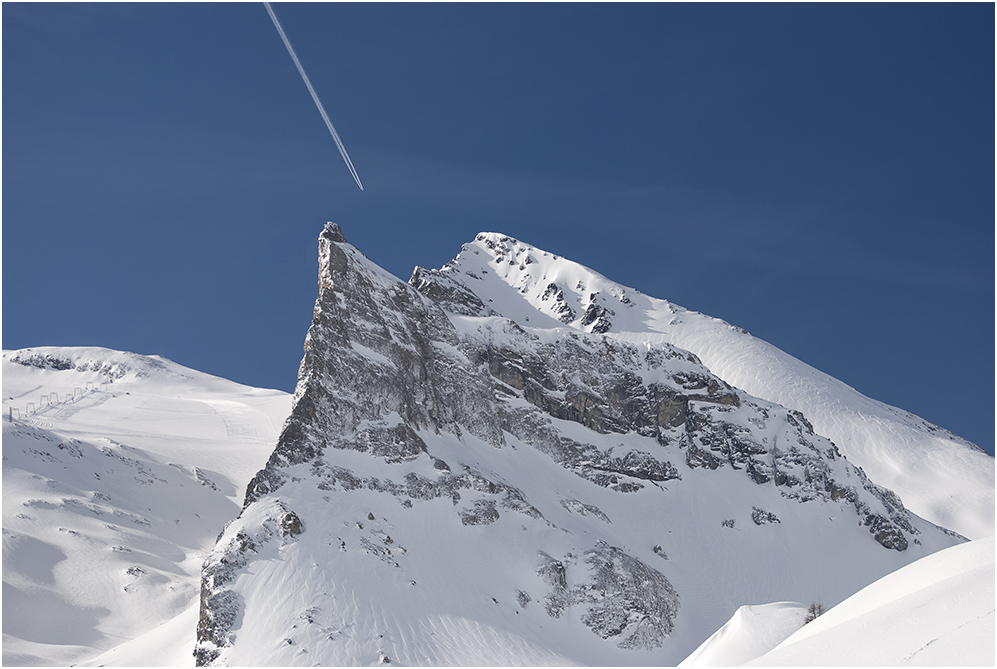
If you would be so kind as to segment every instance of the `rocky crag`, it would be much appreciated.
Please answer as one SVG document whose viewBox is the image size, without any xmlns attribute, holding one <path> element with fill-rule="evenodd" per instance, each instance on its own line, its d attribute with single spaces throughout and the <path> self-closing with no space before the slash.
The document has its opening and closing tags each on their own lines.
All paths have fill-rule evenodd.
<svg viewBox="0 0 997 669">
<path fill-rule="evenodd" d="M 607 336 L 615 314 L 597 292 L 574 304 L 555 279 L 538 286 L 546 309 L 514 320 L 471 281 L 444 270 L 417 269 L 407 285 L 374 265 L 330 222 L 319 237 L 319 293 L 301 364 L 292 413 L 268 462 L 248 486 L 242 514 L 225 529 L 203 570 L 196 662 L 209 664 L 569 664 L 667 664 L 679 661 L 744 604 L 790 599 L 834 604 L 877 577 L 962 538 L 910 514 L 896 494 L 872 482 L 800 413 L 747 394 L 711 373 L 696 355 L 665 342 L 629 342 Z M 493 249 L 516 240 L 484 234 L 477 241 Z M 540 251 L 499 259 L 528 266 Z M 616 296 L 625 305 L 640 298 L 636 293 Z"/>
</svg>

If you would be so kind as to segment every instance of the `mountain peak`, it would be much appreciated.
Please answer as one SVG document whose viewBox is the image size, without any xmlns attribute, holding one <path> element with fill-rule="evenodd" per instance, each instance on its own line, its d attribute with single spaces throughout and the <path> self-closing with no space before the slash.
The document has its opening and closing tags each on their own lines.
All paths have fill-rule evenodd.
<svg viewBox="0 0 997 669">
<path fill-rule="evenodd" d="M 613 329 L 620 313 L 635 306 L 634 299 L 640 297 L 650 300 L 633 289 L 627 288 L 586 267 L 501 233 L 484 232 L 478 234 L 471 243 L 465 244 L 456 258 L 439 270 L 417 268 L 410 283 L 426 294 L 432 293 L 437 299 L 446 294 L 453 298 L 439 303 L 445 310 L 468 315 L 497 314 L 529 327 L 551 329 L 568 327 L 588 333 L 605 333 Z M 667 301 L 654 301 L 665 310 L 669 309 Z M 635 310 L 632 317 L 640 318 L 640 310 Z"/>
<path fill-rule="evenodd" d="M 372 664 L 495 665 L 677 663 L 745 602 L 792 597 L 836 602 L 900 564 L 961 540 L 908 513 L 899 497 L 869 480 L 799 413 L 749 395 L 714 375 L 696 356 L 665 341 L 636 343 L 609 336 L 579 308 L 571 321 L 558 320 L 545 286 L 556 284 L 568 309 L 579 294 L 595 305 L 597 297 L 626 290 L 584 267 L 496 233 L 479 234 L 447 268 L 415 271 L 409 285 L 396 280 L 348 244 L 334 243 L 329 225 L 320 240 L 319 290 L 292 409 L 271 458 L 249 486 L 241 516 L 227 526 L 203 569 L 198 664 Z M 470 637 L 488 640 L 479 645 L 452 642 Z"/>
<path fill-rule="evenodd" d="M 348 243 L 347 238 L 338 224 L 334 222 L 330 221 L 325 224 L 326 225 L 321 236 L 330 241 L 340 243 Z"/>
<path fill-rule="evenodd" d="M 530 251 L 535 250 L 532 246 L 510 236 L 501 233 L 491 232 L 481 232 L 476 235 L 473 243 L 479 247 L 487 249 L 492 255 L 505 259 L 522 257 Z"/>
</svg>

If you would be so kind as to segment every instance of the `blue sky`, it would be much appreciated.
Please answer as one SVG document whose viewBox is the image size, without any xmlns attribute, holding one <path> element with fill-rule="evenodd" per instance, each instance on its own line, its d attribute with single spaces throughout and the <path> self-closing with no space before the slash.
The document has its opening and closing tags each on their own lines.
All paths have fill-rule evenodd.
<svg viewBox="0 0 997 669">
<path fill-rule="evenodd" d="M 992 4 L 274 4 L 274 8 L 367 188 L 357 189 L 262 4 L 3 4 L 3 348 L 89 344 L 155 355 L 247 384 L 292 390 L 316 291 L 316 238 L 326 220 L 338 221 L 353 244 L 394 274 L 406 280 L 414 266 L 440 267 L 479 231 L 500 231 L 582 263 L 621 283 L 734 323 L 875 398 L 911 411 L 994 451 L 994 8 Z"/>
</svg>

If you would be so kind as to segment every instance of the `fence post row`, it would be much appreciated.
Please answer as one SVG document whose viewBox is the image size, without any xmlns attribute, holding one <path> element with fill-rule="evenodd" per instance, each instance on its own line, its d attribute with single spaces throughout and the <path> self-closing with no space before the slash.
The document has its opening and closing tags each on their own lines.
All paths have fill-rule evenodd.
<svg viewBox="0 0 997 669">
<path fill-rule="evenodd" d="M 114 380 L 98 382 L 87 381 L 84 388 L 78 387 L 74 387 L 72 395 L 66 392 L 65 402 L 75 402 L 78 398 L 82 399 L 88 392 L 106 391 L 108 384 Z M 40 411 L 42 408 L 49 407 L 59 404 L 59 396 L 58 392 L 50 392 L 49 394 L 40 396 L 38 406 L 33 402 L 27 402 L 24 414 L 27 415 Z M 21 414 L 20 410 L 13 407 L 9 407 L 8 414 L 8 419 L 13 422 L 13 414 L 16 411 L 20 420 Z"/>
</svg>

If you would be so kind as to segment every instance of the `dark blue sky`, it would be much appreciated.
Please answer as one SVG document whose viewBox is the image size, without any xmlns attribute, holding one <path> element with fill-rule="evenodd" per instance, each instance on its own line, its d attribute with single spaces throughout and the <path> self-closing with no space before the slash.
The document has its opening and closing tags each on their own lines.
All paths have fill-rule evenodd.
<svg viewBox="0 0 997 669">
<path fill-rule="evenodd" d="M 262 4 L 3 4 L 3 348 L 89 344 L 157 355 L 244 383 L 292 390 L 316 291 L 316 238 L 326 220 L 340 222 L 351 242 L 403 280 L 415 266 L 440 267 L 479 231 L 500 231 L 587 265 L 616 281 L 738 325 L 873 397 L 909 410 L 994 451 L 994 6 L 990 4 L 430 4 L 277 4 L 273 6 L 367 187 L 358 191 Z"/>
</svg>

